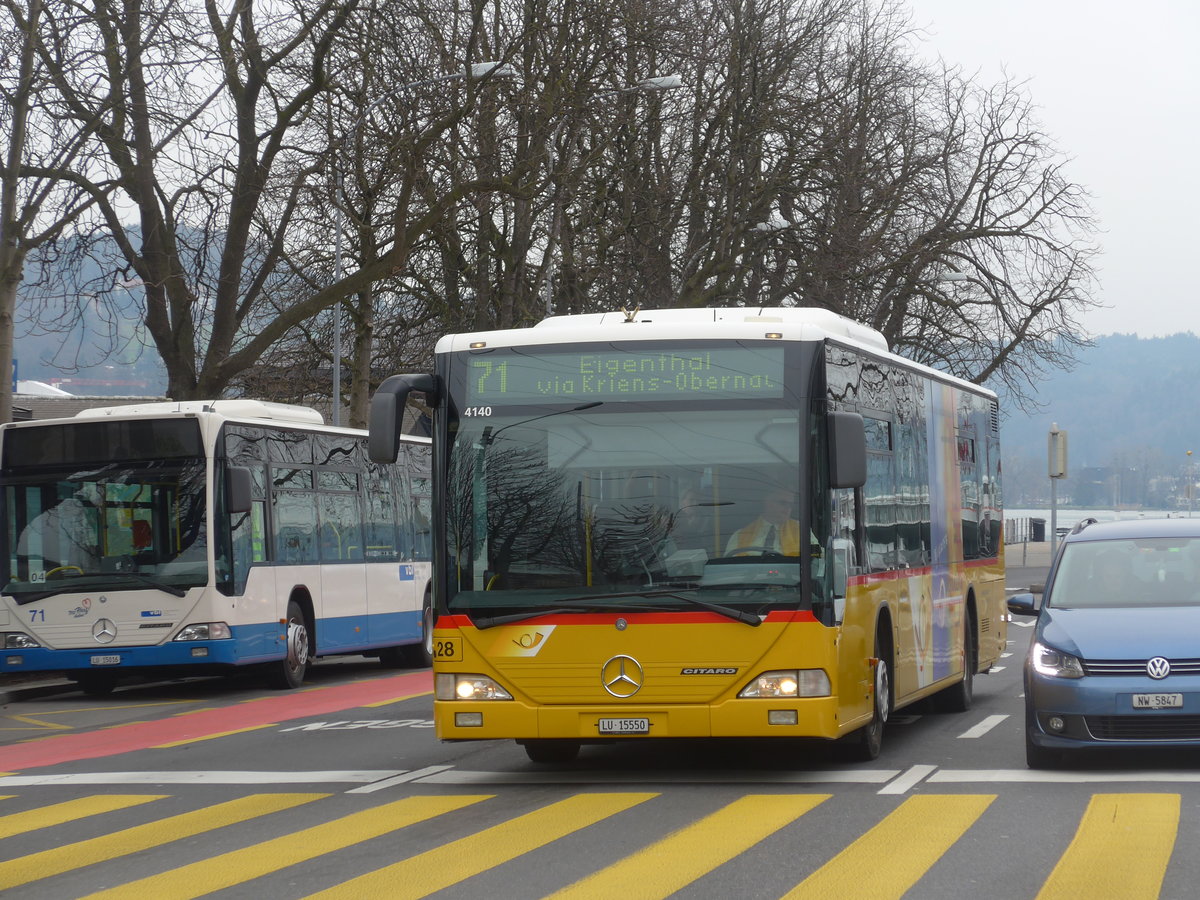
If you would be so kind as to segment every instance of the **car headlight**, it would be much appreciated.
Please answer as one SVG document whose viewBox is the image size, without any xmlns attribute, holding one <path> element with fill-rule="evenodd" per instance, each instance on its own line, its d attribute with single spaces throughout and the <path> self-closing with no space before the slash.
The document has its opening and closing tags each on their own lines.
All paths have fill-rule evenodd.
<svg viewBox="0 0 1200 900">
<path fill-rule="evenodd" d="M 512 695 L 491 678 L 482 675 L 470 674 L 438 673 L 435 677 L 435 699 L 444 701 L 453 700 L 513 700 Z"/>
<path fill-rule="evenodd" d="M 3 649 L 20 649 L 37 648 L 41 646 L 40 643 L 25 633 L 19 632 L 9 632 L 7 633 L 0 633 Z"/>
<path fill-rule="evenodd" d="M 207 640 L 228 639 L 232 636 L 229 626 L 223 622 L 214 623 L 198 623 L 187 626 L 180 630 L 174 639 L 176 641 L 190 641 Z"/>
<path fill-rule="evenodd" d="M 1066 678 L 1080 678 L 1085 675 L 1080 660 L 1074 656 L 1047 646 L 1039 642 L 1034 642 L 1030 652 L 1030 656 L 1032 667 L 1037 673 L 1051 677 Z"/>
<path fill-rule="evenodd" d="M 830 696 L 831 686 L 827 673 L 821 669 L 804 669 L 800 670 L 778 670 L 761 673 L 737 694 L 739 698 L 786 698 Z"/>
</svg>

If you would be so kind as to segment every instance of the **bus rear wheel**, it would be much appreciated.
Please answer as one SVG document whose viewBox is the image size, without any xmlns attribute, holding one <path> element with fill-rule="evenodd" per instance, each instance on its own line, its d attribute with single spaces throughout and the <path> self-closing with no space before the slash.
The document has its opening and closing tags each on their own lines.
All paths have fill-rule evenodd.
<svg viewBox="0 0 1200 900">
<path fill-rule="evenodd" d="M 560 739 L 535 739 L 522 742 L 528 758 L 533 762 L 541 764 L 562 764 L 574 761 L 577 757 L 581 748 L 580 742 Z"/>
<path fill-rule="evenodd" d="M 302 685 L 309 666 L 311 650 L 310 637 L 305 618 L 299 604 L 294 601 L 289 601 L 287 615 L 286 654 L 283 659 L 271 665 L 270 680 L 273 687 L 284 690 L 294 689 Z"/>
</svg>

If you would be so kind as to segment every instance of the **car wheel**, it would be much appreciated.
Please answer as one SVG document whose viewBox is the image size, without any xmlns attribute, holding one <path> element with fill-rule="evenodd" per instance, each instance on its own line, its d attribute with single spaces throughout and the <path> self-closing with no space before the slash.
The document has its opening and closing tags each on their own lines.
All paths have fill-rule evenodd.
<svg viewBox="0 0 1200 900">
<path fill-rule="evenodd" d="M 541 764 L 559 764 L 573 762 L 577 757 L 581 748 L 580 742 L 566 740 L 544 739 L 535 739 L 522 742 L 529 759 L 533 762 Z"/>
<path fill-rule="evenodd" d="M 1028 769 L 1049 769 L 1058 767 L 1062 762 L 1062 751 L 1053 750 L 1036 745 L 1026 731 L 1026 758 Z"/>
</svg>

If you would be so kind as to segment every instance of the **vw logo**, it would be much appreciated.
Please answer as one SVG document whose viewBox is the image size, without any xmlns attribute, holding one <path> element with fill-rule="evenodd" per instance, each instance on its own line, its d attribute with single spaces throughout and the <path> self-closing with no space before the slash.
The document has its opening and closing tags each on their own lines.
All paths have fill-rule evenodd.
<svg viewBox="0 0 1200 900">
<path fill-rule="evenodd" d="M 94 625 L 92 631 L 93 636 L 96 641 L 103 644 L 111 643 L 117 637 L 117 626 L 110 620 L 106 618 L 97 621 Z"/>
<path fill-rule="evenodd" d="M 604 689 L 611 695 L 621 700 L 632 696 L 640 690 L 643 680 L 643 671 L 641 665 L 632 657 L 621 655 L 613 657 L 604 664 L 601 671 L 601 679 Z"/>
<path fill-rule="evenodd" d="M 1168 660 L 1162 657 L 1156 657 L 1149 660 L 1146 665 L 1146 669 L 1149 676 L 1154 679 L 1160 680 L 1166 677 L 1170 674 L 1170 664 Z"/>
</svg>

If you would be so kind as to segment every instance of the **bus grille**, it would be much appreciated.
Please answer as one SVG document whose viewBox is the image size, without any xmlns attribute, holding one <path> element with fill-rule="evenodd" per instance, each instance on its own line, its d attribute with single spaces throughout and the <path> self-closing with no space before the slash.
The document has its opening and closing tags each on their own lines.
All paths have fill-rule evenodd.
<svg viewBox="0 0 1200 900">
<path fill-rule="evenodd" d="M 1093 716 L 1085 717 L 1087 728 L 1096 740 L 1123 741 L 1169 741 L 1200 740 L 1200 715 L 1160 715 L 1149 714 L 1130 716 Z"/>
</svg>

